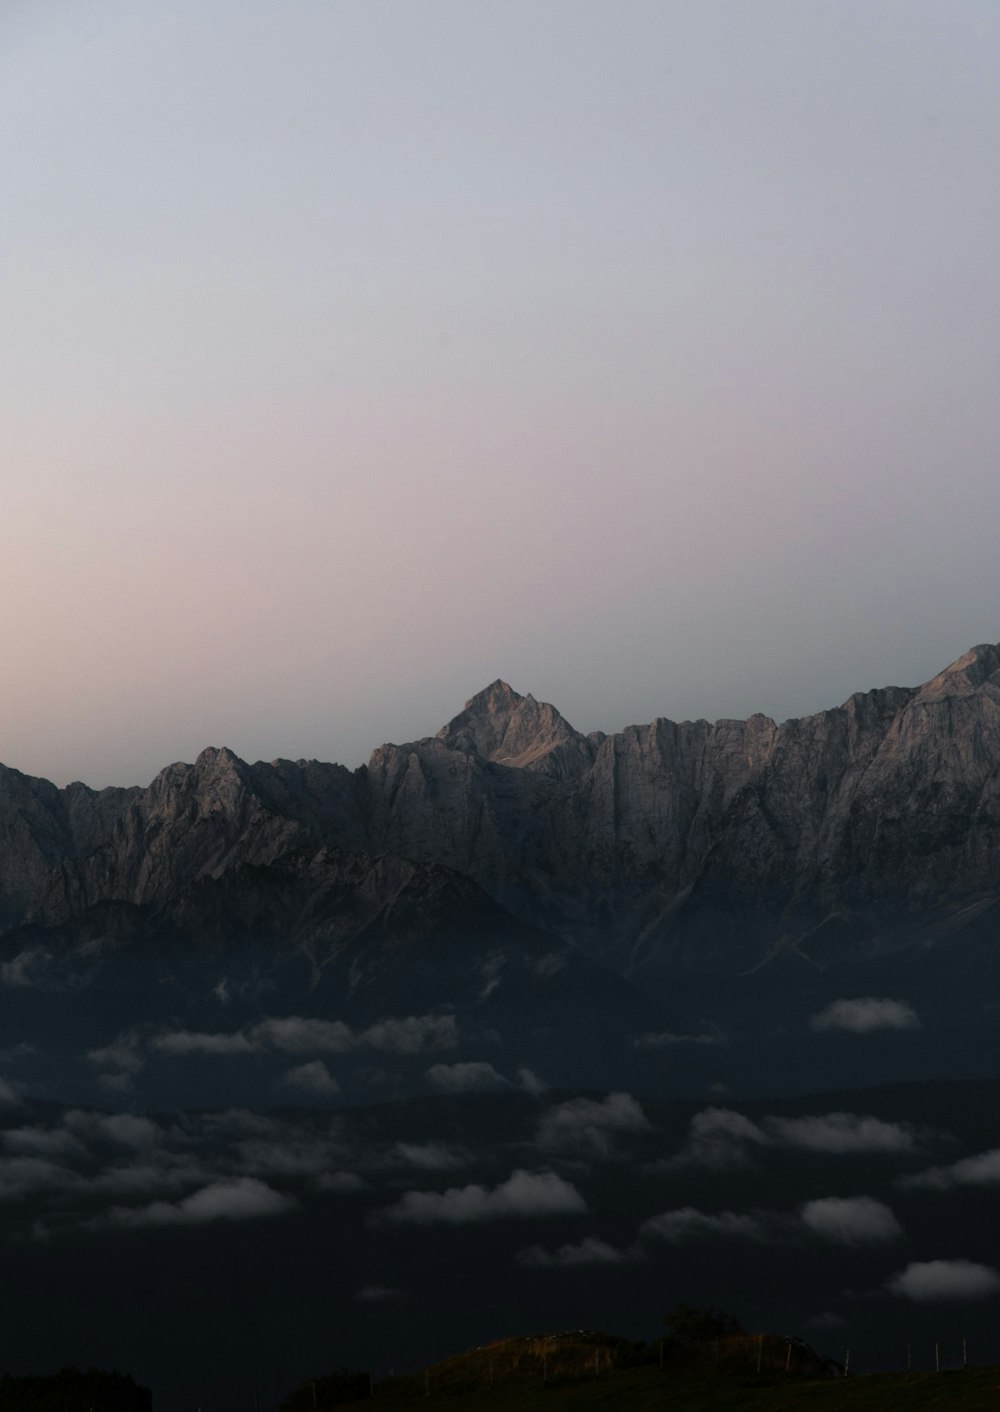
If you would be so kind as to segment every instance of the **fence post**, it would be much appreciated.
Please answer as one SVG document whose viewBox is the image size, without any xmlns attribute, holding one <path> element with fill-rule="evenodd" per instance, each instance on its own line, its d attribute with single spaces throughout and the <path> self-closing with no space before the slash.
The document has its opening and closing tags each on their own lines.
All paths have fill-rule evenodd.
<svg viewBox="0 0 1000 1412">
<path fill-rule="evenodd" d="M 934 1345 L 935 1355 L 935 1369 L 936 1373 L 940 1373 L 940 1351 L 939 1344 L 936 1340 Z"/>
<path fill-rule="evenodd" d="M 962 1361 L 963 1369 L 968 1369 L 968 1358 L 967 1341 L 966 1336 L 963 1335 L 962 1340 Z"/>
<path fill-rule="evenodd" d="M 760 1374 L 762 1369 L 763 1339 L 763 1335 L 758 1335 L 758 1342 L 757 1373 Z"/>
<path fill-rule="evenodd" d="M 848 1346 L 845 1351 L 844 1372 L 845 1377 L 849 1376 L 850 1354 L 850 1347 Z"/>
</svg>

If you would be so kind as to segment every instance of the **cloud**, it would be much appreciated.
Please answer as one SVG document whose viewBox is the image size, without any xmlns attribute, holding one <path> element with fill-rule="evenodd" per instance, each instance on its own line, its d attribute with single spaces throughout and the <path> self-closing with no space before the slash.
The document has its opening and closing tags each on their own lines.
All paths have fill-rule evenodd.
<svg viewBox="0 0 1000 1412">
<path fill-rule="evenodd" d="M 452 1170 L 468 1165 L 471 1155 L 463 1149 L 441 1142 L 431 1142 L 420 1144 L 397 1142 L 393 1150 L 406 1165 L 429 1171 L 437 1171 Z"/>
<path fill-rule="evenodd" d="M 932 1168 L 920 1173 L 905 1176 L 898 1179 L 897 1185 L 904 1189 L 945 1190 L 960 1186 L 985 1186 L 1000 1185 L 1000 1147 L 960 1160 L 949 1166 Z"/>
<path fill-rule="evenodd" d="M 98 1220 L 97 1224 L 132 1228 L 150 1226 L 183 1225 L 199 1225 L 219 1221 L 240 1221 L 287 1213 L 296 1207 L 296 1201 L 251 1176 L 213 1182 L 177 1203 L 155 1202 L 139 1208 L 116 1207 Z"/>
<path fill-rule="evenodd" d="M 16 1107 L 20 1105 L 21 1099 L 15 1087 L 5 1080 L 0 1078 L 0 1109 Z"/>
<path fill-rule="evenodd" d="M 460 1188 L 451 1188 L 442 1193 L 410 1191 L 395 1205 L 384 1212 L 384 1218 L 393 1222 L 422 1225 L 437 1224 L 467 1224 L 506 1218 L 528 1218 L 581 1213 L 586 1210 L 586 1202 L 576 1188 L 553 1172 L 532 1173 L 517 1168 L 506 1181 L 491 1189 L 475 1184 Z"/>
<path fill-rule="evenodd" d="M 314 1060 L 288 1070 L 282 1078 L 282 1083 L 298 1089 L 311 1096 L 324 1097 L 332 1096 L 340 1092 L 340 1086 L 322 1060 Z"/>
<path fill-rule="evenodd" d="M 457 1024 L 454 1015 L 424 1015 L 400 1018 L 383 1018 L 360 1032 L 342 1021 L 298 1016 L 270 1017 L 248 1031 L 212 1032 L 167 1031 L 151 1038 L 148 1048 L 159 1055 L 172 1057 L 193 1054 L 240 1057 L 258 1053 L 268 1048 L 291 1054 L 344 1053 L 365 1048 L 404 1055 L 454 1048 L 458 1042 Z M 91 1052 L 90 1061 L 114 1068 L 116 1056 L 123 1055 L 125 1062 L 116 1066 L 123 1067 L 136 1062 L 140 1047 L 138 1036 L 124 1036 L 108 1049 Z"/>
<path fill-rule="evenodd" d="M 240 1031 L 229 1033 L 211 1033 L 184 1031 L 164 1032 L 151 1038 L 149 1046 L 155 1053 L 172 1057 L 196 1054 L 218 1056 L 243 1056 L 259 1052 L 259 1046 Z"/>
<path fill-rule="evenodd" d="M 0 984 L 15 987 L 26 987 L 41 983 L 43 978 L 42 973 L 52 959 L 50 953 L 37 948 L 23 950 L 9 961 L 0 963 Z"/>
<path fill-rule="evenodd" d="M 577 1243 L 564 1244 L 551 1253 L 539 1244 L 520 1250 L 515 1258 L 517 1263 L 526 1268 L 543 1269 L 617 1265 L 633 1262 L 642 1258 L 642 1252 L 636 1248 L 619 1249 L 596 1237 L 590 1236 Z"/>
<path fill-rule="evenodd" d="M 725 1035 L 713 1027 L 696 1033 L 677 1033 L 668 1031 L 658 1032 L 648 1032 L 635 1037 L 632 1042 L 634 1048 L 641 1050 L 666 1048 L 682 1045 L 709 1046 L 718 1046 L 726 1043 Z"/>
<path fill-rule="evenodd" d="M 915 1133 L 907 1124 L 886 1122 L 874 1117 L 842 1112 L 835 1112 L 820 1116 L 810 1116 L 798 1119 L 765 1118 L 764 1123 L 769 1134 L 788 1145 L 816 1152 L 835 1154 L 860 1153 L 901 1153 L 913 1151 L 916 1145 Z"/>
<path fill-rule="evenodd" d="M 640 1236 L 657 1238 L 671 1244 L 709 1236 L 733 1237 L 755 1241 L 763 1241 L 769 1237 L 769 1220 L 763 1213 L 740 1214 L 728 1210 L 713 1215 L 689 1206 L 665 1212 L 644 1221 L 640 1229 Z"/>
<path fill-rule="evenodd" d="M 494 1091 L 503 1087 L 509 1087 L 508 1081 L 488 1062 L 477 1061 L 452 1064 L 437 1063 L 425 1072 L 429 1084 L 439 1092 L 452 1094 L 470 1092 Z"/>
<path fill-rule="evenodd" d="M 73 1185 L 75 1176 L 64 1167 L 49 1159 L 33 1156 L 15 1156 L 0 1159 L 0 1201 L 17 1201 L 43 1190 L 61 1190 Z"/>
<path fill-rule="evenodd" d="M 98 1067 L 118 1071 L 125 1074 L 135 1074 L 143 1069 L 145 1062 L 139 1034 L 133 1030 L 121 1034 L 111 1045 L 89 1051 L 86 1057 L 88 1061 Z"/>
<path fill-rule="evenodd" d="M 744 1165 L 750 1160 L 749 1149 L 765 1146 L 769 1140 L 767 1135 L 752 1121 L 736 1111 L 718 1107 L 711 1107 L 696 1114 L 691 1121 L 688 1139 L 684 1149 L 673 1158 L 659 1165 L 669 1167 L 702 1166 L 715 1170 L 725 1170 Z"/>
<path fill-rule="evenodd" d="M 350 1026 L 342 1022 L 294 1016 L 270 1018 L 255 1026 L 252 1032 L 253 1041 L 259 1045 L 267 1044 L 282 1051 L 292 1053 L 325 1052 L 340 1053 L 349 1051 L 356 1043 L 355 1035 Z"/>
<path fill-rule="evenodd" d="M 813 1029 L 820 1031 L 845 1031 L 858 1034 L 864 1034 L 882 1030 L 899 1031 L 920 1028 L 920 1020 L 912 1007 L 904 1001 L 871 997 L 861 997 L 854 999 L 841 999 L 834 1002 L 825 1010 L 811 1017 L 810 1023 Z"/>
<path fill-rule="evenodd" d="M 613 1138 L 618 1135 L 647 1131 L 651 1127 L 639 1103 L 628 1093 L 614 1092 L 602 1100 L 583 1098 L 570 1100 L 545 1112 L 538 1126 L 538 1143 L 543 1150 L 561 1152 L 583 1151 L 601 1156 L 609 1155 L 613 1147 Z"/>
<path fill-rule="evenodd" d="M 962 1259 L 911 1263 L 888 1281 L 886 1286 L 891 1293 L 914 1302 L 923 1303 L 951 1300 L 969 1300 L 989 1297 L 1000 1292 L 1000 1274 L 994 1268 Z"/>
<path fill-rule="evenodd" d="M 893 1211 L 877 1199 L 867 1196 L 849 1198 L 832 1197 L 813 1200 L 803 1206 L 800 1213 L 804 1225 L 813 1233 L 833 1243 L 851 1246 L 877 1244 L 899 1239 L 904 1233 Z"/>
<path fill-rule="evenodd" d="M 838 1112 L 792 1119 L 766 1116 L 756 1123 L 737 1111 L 719 1107 L 703 1109 L 692 1118 L 686 1146 L 676 1156 L 655 1165 L 656 1171 L 694 1165 L 721 1171 L 745 1165 L 751 1161 L 753 1151 L 772 1146 L 789 1146 L 819 1153 L 837 1154 L 868 1153 L 909 1153 L 917 1147 L 916 1133 L 908 1124 L 886 1122 L 872 1116 Z"/>
<path fill-rule="evenodd" d="M 526 1067 L 519 1067 L 516 1075 L 518 1086 L 525 1092 L 538 1097 L 545 1092 L 548 1086 L 543 1080 L 530 1069 Z"/>
<path fill-rule="evenodd" d="M 404 1019 L 384 1019 L 372 1025 L 359 1036 L 357 1044 L 376 1049 L 401 1054 L 415 1054 L 427 1051 L 452 1049 L 458 1045 L 458 1030 L 455 1015 L 415 1015 Z"/>
</svg>

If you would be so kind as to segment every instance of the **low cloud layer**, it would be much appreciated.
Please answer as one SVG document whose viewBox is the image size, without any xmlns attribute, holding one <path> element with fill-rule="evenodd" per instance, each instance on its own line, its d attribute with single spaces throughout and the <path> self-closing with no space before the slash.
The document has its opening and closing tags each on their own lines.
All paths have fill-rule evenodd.
<svg viewBox="0 0 1000 1412">
<path fill-rule="evenodd" d="M 806 1228 L 823 1239 L 846 1246 L 859 1246 L 885 1243 L 901 1238 L 903 1231 L 893 1211 L 883 1203 L 870 1196 L 847 1198 L 822 1198 L 806 1203 L 799 1214 Z"/>
<path fill-rule="evenodd" d="M 769 1118 L 765 1120 L 766 1129 L 773 1138 L 787 1145 L 811 1151 L 834 1155 L 858 1153 L 909 1153 L 916 1147 L 916 1135 L 908 1125 L 888 1122 L 874 1117 L 842 1112 L 834 1112 L 825 1115 L 791 1119 Z"/>
<path fill-rule="evenodd" d="M 962 1259 L 913 1262 L 889 1280 L 886 1287 L 893 1295 L 918 1303 L 983 1299 L 1000 1293 L 1000 1273 L 992 1267 Z"/>
<path fill-rule="evenodd" d="M 679 1244 L 694 1238 L 717 1236 L 755 1241 L 765 1241 L 770 1237 L 772 1224 L 767 1215 L 760 1213 L 738 1214 L 728 1210 L 713 1214 L 707 1213 L 690 1206 L 685 1206 L 647 1219 L 639 1230 L 643 1238 L 654 1238 L 670 1244 Z"/>
<path fill-rule="evenodd" d="M 853 999 L 839 999 L 821 1012 L 811 1017 L 810 1025 L 817 1031 L 844 1031 L 857 1034 L 866 1034 L 878 1031 L 900 1031 L 920 1028 L 920 1021 L 914 1009 L 906 1001 L 871 997 L 862 997 Z"/>
<path fill-rule="evenodd" d="M 398 1203 L 383 1213 L 383 1219 L 397 1223 L 422 1225 L 441 1224 L 459 1225 L 509 1218 L 526 1218 L 578 1214 L 586 1210 L 586 1201 L 573 1185 L 551 1171 L 535 1173 L 517 1169 L 506 1181 L 491 1189 L 478 1184 L 436 1192 L 412 1191 L 405 1193 Z"/>
<path fill-rule="evenodd" d="M 340 1090 L 339 1084 L 322 1060 L 314 1060 L 288 1070 L 283 1077 L 282 1083 L 308 1097 L 323 1098 L 335 1096 Z"/>
<path fill-rule="evenodd" d="M 177 1203 L 156 1202 L 140 1207 L 116 1207 L 100 1220 L 101 1224 L 130 1228 L 170 1225 L 198 1225 L 219 1221 L 239 1221 L 283 1214 L 295 1208 L 294 1200 L 255 1178 L 244 1177 L 214 1183 L 194 1193 Z"/>
<path fill-rule="evenodd" d="M 580 1098 L 557 1105 L 546 1112 L 539 1122 L 537 1139 L 540 1149 L 548 1153 L 574 1154 L 606 1157 L 613 1151 L 616 1138 L 649 1130 L 650 1124 L 640 1104 L 629 1094 L 616 1091 L 603 1100 Z"/>
<path fill-rule="evenodd" d="M 917 1149 L 917 1135 L 908 1124 L 888 1122 L 870 1115 L 836 1112 L 791 1119 L 768 1115 L 757 1122 L 734 1110 L 712 1106 L 697 1113 L 691 1121 L 688 1139 L 681 1151 L 663 1165 L 667 1167 L 703 1166 L 715 1170 L 735 1169 L 751 1162 L 757 1152 L 770 1147 L 783 1147 L 833 1155 L 868 1154 L 907 1154 Z"/>
<path fill-rule="evenodd" d="M 427 1070 L 426 1077 L 429 1086 L 438 1093 L 455 1094 L 474 1092 L 493 1092 L 509 1086 L 507 1081 L 489 1062 L 473 1061 L 451 1064 L 437 1063 Z"/>
<path fill-rule="evenodd" d="M 124 1032 L 109 1045 L 90 1051 L 86 1057 L 93 1066 L 107 1071 L 106 1079 L 140 1073 L 150 1055 L 160 1058 L 182 1058 L 188 1056 L 242 1058 L 275 1051 L 294 1055 L 325 1055 L 367 1050 L 403 1056 L 445 1051 L 458 1045 L 458 1028 L 454 1014 L 429 1014 L 399 1018 L 387 1017 L 359 1031 L 344 1022 L 297 1016 L 272 1017 L 247 1030 L 212 1032 L 177 1030 L 143 1034 L 136 1030 Z"/>
<path fill-rule="evenodd" d="M 713 1213 L 687 1206 L 663 1212 L 644 1221 L 639 1230 L 639 1239 L 660 1241 L 673 1245 L 706 1239 L 725 1239 L 765 1243 L 806 1241 L 817 1239 L 842 1246 L 862 1246 L 884 1243 L 901 1238 L 904 1232 L 891 1209 L 872 1196 L 829 1197 L 810 1200 L 797 1212 L 757 1210 L 741 1213 L 728 1210 Z"/>
<path fill-rule="evenodd" d="M 520 1251 L 515 1258 L 518 1264 L 528 1269 L 560 1269 L 593 1266 L 616 1266 L 632 1262 L 643 1257 L 641 1250 L 635 1247 L 620 1249 L 594 1236 L 590 1236 L 577 1243 L 567 1243 L 550 1252 L 540 1245 L 531 1246 Z"/>
<path fill-rule="evenodd" d="M 1000 1147 L 958 1161 L 950 1165 L 930 1168 L 923 1172 L 901 1177 L 897 1184 L 901 1189 L 948 1190 L 957 1187 L 983 1187 L 1000 1185 Z"/>
</svg>

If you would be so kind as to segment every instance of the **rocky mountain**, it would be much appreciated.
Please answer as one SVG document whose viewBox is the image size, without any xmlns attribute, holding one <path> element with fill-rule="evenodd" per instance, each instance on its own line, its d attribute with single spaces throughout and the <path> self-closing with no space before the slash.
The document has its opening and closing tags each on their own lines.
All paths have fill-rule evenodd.
<svg viewBox="0 0 1000 1412">
<path fill-rule="evenodd" d="M 610 735 L 577 733 L 553 707 L 494 681 L 432 738 L 380 747 L 360 770 L 308 761 L 247 764 L 225 749 L 206 749 L 193 765 L 171 764 L 144 790 L 64 789 L 0 768 L 0 918 L 7 929 L 29 926 L 33 935 L 115 926 L 94 919 L 128 915 L 164 932 L 193 941 L 245 936 L 293 943 L 320 969 L 350 948 L 359 975 L 358 947 L 375 926 L 384 940 L 404 911 L 407 936 L 440 932 L 450 906 L 492 918 L 488 929 L 581 951 L 621 973 L 653 975 L 695 970 L 737 973 L 790 953 L 822 966 L 914 945 L 942 945 L 960 935 L 992 937 L 1000 911 L 1000 646 L 976 646 L 922 688 L 887 688 L 854 695 L 840 707 L 780 724 L 758 714 L 745 721 L 655 721 Z"/>
</svg>

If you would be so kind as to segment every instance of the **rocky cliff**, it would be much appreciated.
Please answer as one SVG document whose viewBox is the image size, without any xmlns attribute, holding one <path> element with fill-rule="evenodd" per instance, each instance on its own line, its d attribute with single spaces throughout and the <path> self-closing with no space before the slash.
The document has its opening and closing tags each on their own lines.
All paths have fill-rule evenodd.
<svg viewBox="0 0 1000 1412">
<path fill-rule="evenodd" d="M 779 725 L 767 718 L 676 723 L 661 719 L 608 736 L 579 734 L 551 707 L 496 681 L 432 738 L 378 748 L 360 771 L 309 761 L 246 764 L 227 750 L 207 749 L 193 765 L 170 765 L 145 791 L 58 789 L 10 770 L 0 770 L 0 914 L 6 925 L 67 928 L 112 903 L 160 918 L 193 937 L 231 925 L 295 941 L 314 952 L 351 945 L 399 893 L 402 864 L 408 895 L 419 895 L 418 875 L 437 878 L 426 927 L 441 927 L 441 877 L 464 879 L 535 937 L 546 932 L 626 972 L 684 967 L 738 972 L 786 950 L 827 966 L 838 957 L 945 941 L 965 927 L 992 930 L 1000 886 L 1000 647 L 976 646 L 921 689 L 887 688 L 853 696 L 841 707 Z"/>
</svg>

